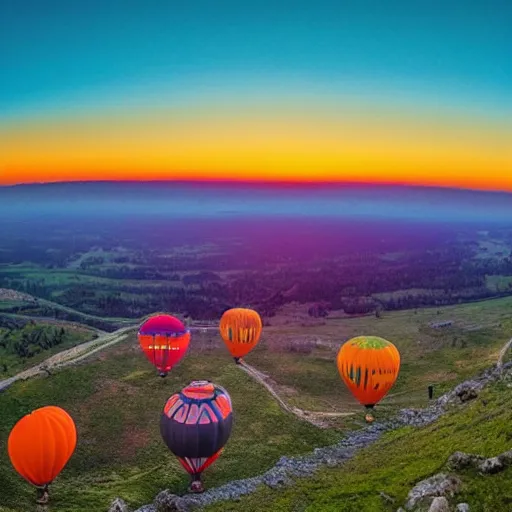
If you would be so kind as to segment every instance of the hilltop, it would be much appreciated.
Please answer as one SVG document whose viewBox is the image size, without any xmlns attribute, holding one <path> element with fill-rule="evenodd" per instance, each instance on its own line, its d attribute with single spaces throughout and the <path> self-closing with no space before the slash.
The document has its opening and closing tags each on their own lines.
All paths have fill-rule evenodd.
<svg viewBox="0 0 512 512">
<path fill-rule="evenodd" d="M 232 396 L 236 416 L 234 432 L 222 457 L 205 473 L 206 488 L 213 488 L 241 478 L 255 477 L 274 467 L 282 457 L 298 456 L 338 443 L 363 427 L 361 409 L 341 383 L 333 360 L 341 342 L 360 332 L 376 332 L 395 342 L 403 355 L 402 371 L 392 392 L 377 409 L 378 426 L 392 420 L 402 407 L 428 407 L 427 384 L 435 384 L 435 397 L 496 363 L 501 356 L 511 333 L 510 297 L 479 303 L 413 311 L 388 312 L 379 317 L 325 319 L 313 325 L 299 325 L 288 315 L 273 318 L 275 325 L 265 327 L 261 343 L 245 360 L 260 372 L 288 406 L 316 412 L 353 413 L 347 416 L 333 416 L 318 427 L 283 410 L 267 390 L 233 363 L 215 331 L 194 331 L 190 352 L 166 379 L 160 379 L 140 351 L 133 328 L 128 327 L 122 336 L 112 332 L 114 343 L 99 344 L 93 351 L 69 356 L 66 365 L 30 379 L 18 381 L 0 395 L 0 405 L 4 413 L 0 421 L 2 439 L 20 416 L 35 408 L 51 403 L 62 406 L 72 414 L 78 426 L 79 447 L 68 465 L 52 486 L 52 507 L 62 512 L 85 510 L 107 510 L 113 498 L 122 497 L 134 509 L 152 501 L 165 488 L 182 495 L 188 478 L 173 456 L 163 447 L 158 430 L 159 413 L 169 395 L 192 380 L 205 378 L 225 386 Z M 502 382 L 487 388 L 476 402 L 419 431 L 406 427 L 389 433 L 342 468 L 320 470 L 317 475 L 284 490 L 262 490 L 233 503 L 212 504 L 213 510 L 308 510 L 299 504 L 311 503 L 311 510 L 353 510 L 352 506 L 365 510 L 396 510 L 417 480 L 433 473 L 432 468 L 442 469 L 449 449 L 473 450 L 486 457 L 507 450 L 506 428 L 509 411 L 504 405 L 510 398 L 509 388 Z M 34 491 L 14 472 L 4 452 L 0 461 L 0 484 L 4 490 L 2 512 L 26 511 L 31 505 Z M 493 439 L 466 440 L 466 436 L 476 429 L 464 424 L 468 419 L 484 433 L 488 427 Z M 392 508 L 371 490 L 376 488 L 395 500 Z M 438 427 L 444 448 L 435 452 Z M 446 327 L 435 328 L 442 319 L 451 321 Z M 353 483 L 336 487 L 334 481 Z M 417 462 L 409 460 L 414 452 Z M 410 442 L 411 450 L 402 450 Z"/>
</svg>

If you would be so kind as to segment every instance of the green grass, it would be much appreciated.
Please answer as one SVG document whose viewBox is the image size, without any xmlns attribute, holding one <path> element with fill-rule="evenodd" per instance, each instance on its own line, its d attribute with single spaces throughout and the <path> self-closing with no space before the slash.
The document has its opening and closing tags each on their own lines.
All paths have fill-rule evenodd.
<svg viewBox="0 0 512 512">
<path fill-rule="evenodd" d="M 510 288 L 512 284 L 512 276 L 494 275 L 486 275 L 486 283 L 487 287 L 492 291 L 504 291 Z"/>
<path fill-rule="evenodd" d="M 40 363 L 51 356 L 57 353 L 93 339 L 96 335 L 93 331 L 82 328 L 78 329 L 76 328 L 64 327 L 64 334 L 60 343 L 50 348 L 44 349 L 36 343 L 25 341 L 25 345 L 32 355 L 29 357 L 22 357 L 16 352 L 15 347 L 16 343 L 21 343 L 24 337 L 35 334 L 41 331 L 46 331 L 50 339 L 54 338 L 60 329 L 59 325 L 48 324 L 44 322 L 40 322 L 31 326 L 30 323 L 21 328 L 12 330 L 0 328 L 0 342 L 4 342 L 6 346 L 0 346 L 0 379 L 7 378 L 19 372 L 34 366 Z M 7 370 L 3 371 L 6 366 Z"/>
<path fill-rule="evenodd" d="M 54 404 L 65 407 L 76 420 L 79 436 L 77 451 L 66 468 L 52 486 L 53 502 L 56 510 L 67 512 L 82 510 L 105 510 L 114 497 L 121 496 L 134 507 L 150 502 L 164 487 L 180 494 L 186 487 L 189 478 L 161 441 L 158 429 L 160 412 L 168 396 L 192 380 L 206 378 L 225 386 L 232 396 L 236 415 L 234 432 L 223 455 L 205 474 L 205 485 L 213 486 L 264 472 L 282 456 L 307 452 L 317 446 L 330 444 L 340 437 L 341 431 L 318 429 L 282 412 L 267 392 L 236 367 L 217 335 L 218 349 L 197 353 L 210 335 L 194 334 L 191 353 L 164 379 L 158 378 L 156 371 L 144 358 L 132 334 L 128 340 L 90 357 L 92 362 L 63 370 L 48 378 L 39 378 L 17 383 L 0 396 L 0 439 L 6 439 L 10 429 L 23 414 L 43 405 Z M 397 312 L 383 314 L 383 318 L 368 317 L 328 320 L 325 325 L 310 327 L 289 325 L 265 328 L 261 343 L 245 360 L 269 374 L 278 384 L 287 401 L 305 409 L 325 411 L 362 411 L 339 378 L 335 363 L 336 351 L 344 341 L 356 335 L 369 334 L 381 336 L 395 343 L 402 353 L 402 366 L 399 378 L 389 397 L 376 409 L 377 417 L 387 416 L 396 407 L 425 405 L 427 397 L 427 384 L 435 384 L 436 395 L 494 362 L 501 347 L 510 338 L 512 298 L 442 308 Z M 404 461 L 388 457 L 383 450 L 374 459 L 368 451 L 361 472 L 352 463 L 347 486 L 340 486 L 344 476 L 333 470 L 325 471 L 323 478 L 335 489 L 330 499 L 347 501 L 344 509 L 326 502 L 324 510 L 386 510 L 364 477 L 377 460 L 391 464 L 389 472 L 376 475 L 376 482 L 384 482 L 381 490 L 394 496 L 406 494 L 413 480 L 439 466 L 444 452 L 428 452 L 422 463 L 414 463 L 415 450 L 431 443 L 417 438 L 409 454 L 397 453 L 396 457 L 411 457 Z M 8 511 L 24 511 L 32 508 L 33 490 L 15 473 L 4 451 L 0 455 L 0 489 Z M 248 509 L 267 503 L 267 507 L 252 510 L 304 510 L 310 499 L 314 511 L 317 487 L 305 487 L 303 502 L 291 490 L 279 495 L 264 490 L 255 501 L 249 501 Z M 288 352 L 283 346 L 292 341 L 307 338 L 323 341 L 308 355 Z M 508 387 L 501 395 L 496 392 L 490 396 L 489 414 L 502 410 L 500 398 L 511 399 Z M 497 424 L 488 422 L 490 450 L 500 448 Z M 432 329 L 428 324 L 445 319 L 454 320 L 454 326 L 447 329 Z M 409 442 L 409 432 L 405 430 L 387 438 L 387 442 Z M 335 423 L 343 429 L 355 426 L 351 418 Z M 398 465 L 405 475 L 393 477 Z M 453 447 L 449 439 L 443 439 L 445 449 Z M 322 479 L 314 485 L 325 490 Z M 454 337 L 465 343 L 453 346 Z M 474 421 L 486 423 L 479 415 Z M 475 443 L 475 451 L 485 445 Z M 446 432 L 456 428 L 447 424 Z M 467 411 L 474 411 L 475 403 Z"/>
<path fill-rule="evenodd" d="M 0 396 L 0 439 L 6 439 L 11 428 L 21 416 L 38 407 L 51 404 L 62 406 L 74 417 L 78 432 L 78 447 L 68 465 L 52 485 L 52 501 L 56 511 L 63 512 L 91 510 L 106 510 L 111 500 L 120 495 L 133 507 L 151 502 L 159 491 L 167 487 L 178 493 L 184 492 L 188 483 L 188 476 L 159 437 L 159 418 L 166 399 L 174 392 L 194 379 L 209 379 L 226 387 L 233 400 L 235 423 L 232 435 L 221 458 L 205 473 L 205 486 L 215 486 L 233 479 L 259 474 L 272 466 L 282 456 L 307 452 L 318 446 L 331 444 L 341 437 L 339 433 L 319 429 L 282 412 L 266 391 L 237 367 L 225 352 L 198 355 L 191 352 L 164 380 L 158 377 L 156 370 L 147 362 L 132 336 L 130 340 L 103 352 L 91 363 L 65 369 L 47 378 L 39 378 L 17 383 Z M 34 490 L 11 467 L 5 451 L 0 451 L 0 486 L 5 511 L 26 511 L 33 507 Z"/>
<path fill-rule="evenodd" d="M 434 296 L 438 296 L 442 297 L 445 293 L 441 290 L 426 289 L 416 288 L 412 288 L 410 289 L 396 290 L 391 292 L 387 292 L 377 293 L 372 294 L 373 297 L 378 299 L 385 300 L 396 299 L 409 296 L 413 296 L 413 297 L 421 295 Z"/>
<path fill-rule="evenodd" d="M 327 319 L 325 325 L 306 327 L 289 325 L 265 327 L 261 342 L 254 351 L 245 358 L 247 362 L 270 375 L 282 388 L 290 403 L 308 410 L 345 412 L 360 411 L 360 407 L 340 379 L 336 366 L 336 355 L 343 342 L 357 335 L 376 335 L 392 341 L 400 351 L 402 359 L 400 373 L 395 385 L 377 409 L 386 410 L 399 407 L 424 406 L 428 400 L 427 386 L 433 385 L 436 397 L 456 384 L 496 362 L 501 348 L 512 335 L 512 321 L 509 314 L 512 309 L 512 297 L 503 299 L 439 308 L 419 309 L 416 314 L 411 310 L 384 313 L 381 319 L 371 316 L 347 319 Z M 282 347 L 301 341 L 319 341 L 323 344 L 313 348 L 310 354 L 291 353 Z M 428 324 L 443 320 L 453 320 L 453 327 L 434 329 Z"/>
<path fill-rule="evenodd" d="M 24 307 L 29 305 L 33 305 L 33 303 L 31 302 L 24 301 L 18 300 L 14 301 L 4 300 L 0 300 L 0 312 L 5 310 L 9 311 L 13 309 L 13 308 L 17 308 Z"/>
<path fill-rule="evenodd" d="M 221 502 L 203 510 L 211 512 L 229 511 L 318 512 L 369 512 L 386 511 L 393 512 L 406 501 L 407 494 L 416 483 L 446 469 L 445 464 L 451 454 L 458 450 L 490 457 L 512 448 L 512 437 L 510 426 L 512 419 L 512 389 L 502 382 L 485 390 L 477 400 L 461 410 L 457 410 L 443 417 L 435 423 L 422 429 L 404 428 L 387 434 L 375 444 L 363 450 L 354 458 L 341 467 L 333 469 L 323 469 L 311 478 L 297 480 L 296 485 L 281 491 L 264 488 L 238 502 Z M 462 492 L 450 501 L 454 504 L 467 501 L 472 512 L 504 511 L 511 510 L 512 498 L 512 467 L 497 475 L 481 476 L 472 470 L 459 473 L 463 486 Z M 380 491 L 396 500 L 391 506 L 381 498 Z"/>
<path fill-rule="evenodd" d="M 11 279 L 21 279 L 30 282 L 37 282 L 49 287 L 68 287 L 78 284 L 85 285 L 109 287 L 115 290 L 116 289 L 123 286 L 157 286 L 167 285 L 169 281 L 161 280 L 141 280 L 119 279 L 88 275 L 74 269 L 65 270 L 63 269 L 47 269 L 42 267 L 25 265 L 21 266 L 15 265 L 0 265 L 0 272 Z M 98 268 L 103 268 L 103 265 Z"/>
</svg>

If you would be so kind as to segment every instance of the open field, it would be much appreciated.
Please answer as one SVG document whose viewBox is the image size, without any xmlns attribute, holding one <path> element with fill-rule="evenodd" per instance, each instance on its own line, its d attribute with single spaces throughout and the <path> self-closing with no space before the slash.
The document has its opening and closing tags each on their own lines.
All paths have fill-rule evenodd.
<svg viewBox="0 0 512 512">
<path fill-rule="evenodd" d="M 86 346 L 89 356 L 76 365 L 53 370 L 51 374 L 18 381 L 0 395 L 0 439 L 6 439 L 10 429 L 23 414 L 49 403 L 63 406 L 75 417 L 80 440 L 74 457 L 52 486 L 53 509 L 65 512 L 106 509 L 116 495 L 126 499 L 132 507 L 151 502 L 161 489 L 183 493 L 189 478 L 161 441 L 158 429 L 159 415 L 167 397 L 193 379 L 207 378 L 225 386 L 233 397 L 236 427 L 223 455 L 205 474 L 206 487 L 261 473 L 271 467 L 281 456 L 303 453 L 340 439 L 346 431 L 361 427 L 364 413 L 341 381 L 334 361 L 342 342 L 361 334 L 379 335 L 395 343 L 402 355 L 402 368 L 395 386 L 375 411 L 378 421 L 403 407 L 420 407 L 427 404 L 427 385 L 434 385 L 435 396 L 497 361 L 502 348 L 512 335 L 512 292 L 510 288 L 512 239 L 509 228 L 486 234 L 436 226 L 421 227 L 358 223 L 311 225 L 262 222 L 233 224 L 225 221 L 174 226 L 167 223 L 83 224 L 81 231 L 61 220 L 61 232 L 51 227 L 5 227 L 0 263 L 0 289 L 11 288 L 0 297 L 0 319 L 8 321 L 33 320 L 38 324 L 70 325 L 70 321 L 111 333 L 159 310 L 190 320 L 215 323 L 229 307 L 248 306 L 258 310 L 266 322 L 260 344 L 246 359 L 289 407 L 325 414 L 353 414 L 323 418 L 320 429 L 283 411 L 267 389 L 234 364 L 216 331 L 193 332 L 190 354 L 163 381 L 141 353 L 134 332 L 110 347 Z M 414 480 L 441 466 L 451 436 L 460 447 L 472 447 L 470 427 L 475 424 L 476 448 L 492 455 L 506 444 L 502 430 L 510 418 L 496 389 L 490 395 L 489 415 L 473 407 L 474 416 L 460 416 L 469 426 L 445 420 L 439 431 L 429 426 L 426 438 L 406 430 L 388 436 L 375 452 L 370 449 L 344 470 L 326 470 L 320 477 L 283 493 L 266 491 L 230 506 L 239 510 L 313 511 L 385 510 L 375 488 L 401 500 Z M 15 473 L 4 450 L 0 455 L 1 512 L 25 512 L 32 509 L 34 490 Z M 56 353 L 74 344 L 52 348 L 56 360 L 67 355 Z M 230 510 L 224 503 L 215 510 Z M 503 360 L 512 359 L 510 349 Z M 475 483 L 476 494 L 484 491 Z M 491 439 L 484 441 L 485 428 Z"/>
<path fill-rule="evenodd" d="M 69 465 L 52 486 L 53 500 L 59 511 L 103 510 L 115 496 L 121 496 L 134 506 L 150 502 L 161 489 L 168 488 L 177 493 L 184 492 L 188 477 L 162 443 L 158 430 L 159 415 L 167 397 L 192 379 L 209 379 L 226 387 L 232 396 L 236 418 L 233 436 L 220 460 L 205 473 L 206 486 L 214 486 L 234 479 L 258 474 L 272 466 L 281 456 L 302 453 L 338 440 L 344 431 L 361 425 L 361 407 L 355 403 L 338 376 L 334 360 L 338 345 L 354 335 L 371 332 L 393 340 L 402 351 L 402 371 L 391 394 L 376 411 L 378 417 L 386 416 L 399 407 L 426 404 L 426 385 L 436 383 L 436 394 L 495 361 L 512 328 L 507 316 L 512 299 L 503 299 L 484 303 L 464 305 L 433 310 L 388 313 L 381 318 L 370 317 L 328 321 L 324 325 L 307 328 L 292 325 L 266 328 L 261 343 L 246 359 L 248 363 L 268 374 L 287 403 L 307 410 L 360 413 L 351 417 L 333 419 L 331 429 L 320 429 L 283 412 L 269 393 L 234 364 L 215 331 L 193 335 L 190 353 L 165 379 L 160 379 L 154 369 L 144 358 L 133 333 L 119 344 L 98 352 L 80 364 L 59 370 L 49 377 L 39 377 L 16 383 L 0 396 L 0 407 L 4 414 L 0 421 L 1 438 L 5 438 L 17 419 L 34 408 L 50 404 L 63 406 L 72 414 L 78 426 L 79 446 Z M 23 511 L 31 502 L 34 492 L 13 470 L 4 452 L 0 465 L 0 485 L 8 491 L 5 511 Z M 315 337 L 315 346 L 310 353 L 291 352 L 290 347 L 304 336 Z M 454 320 L 454 327 L 436 330 L 428 327 L 429 322 L 441 318 Z M 454 332 L 467 346 L 451 346 Z"/>
<path fill-rule="evenodd" d="M 485 231 L 475 226 L 410 225 L 381 222 L 359 224 L 329 221 L 314 223 L 244 220 L 185 221 L 172 229 L 163 219 L 149 224 L 142 220 L 123 225 L 111 218 L 100 226 L 85 218 L 80 230 L 72 228 L 59 216 L 50 230 L 49 225 L 4 226 L 0 259 L 0 287 L 14 289 L 59 305 L 77 310 L 92 324 L 94 317 L 123 318 L 138 318 L 158 309 L 173 311 L 200 320 L 217 318 L 229 307 L 247 303 L 269 318 L 290 302 L 309 303 L 314 309 L 319 305 L 331 316 L 342 312 L 345 316 L 453 304 L 512 295 L 510 284 L 512 273 L 510 229 L 502 227 Z"/>
<path fill-rule="evenodd" d="M 332 443 L 339 438 L 340 433 L 318 429 L 283 412 L 263 388 L 238 369 L 227 353 L 203 354 L 192 353 L 163 380 L 144 358 L 133 336 L 125 342 L 92 356 L 90 362 L 64 369 L 47 378 L 36 378 L 17 383 L 0 395 L 0 438 L 5 439 L 15 422 L 22 416 L 35 408 L 50 404 L 62 406 L 74 417 L 78 430 L 78 448 L 67 467 L 52 486 L 52 501 L 59 512 L 94 510 L 106 510 L 110 501 L 116 496 L 122 496 L 133 506 L 149 502 L 165 486 L 182 493 L 188 484 L 188 477 L 174 457 L 167 450 L 159 435 L 159 417 L 166 399 L 174 392 L 194 379 L 209 379 L 226 387 L 232 396 L 235 413 L 234 431 L 223 455 L 205 474 L 205 485 L 212 486 L 240 477 L 255 475 L 271 466 L 283 455 L 307 452 L 315 447 Z M 2 451 L 0 461 L 0 485 L 4 510 L 24 512 L 31 507 L 35 491 L 15 473 L 8 460 L 6 452 Z"/>
<path fill-rule="evenodd" d="M 323 325 L 305 326 L 289 324 L 265 327 L 261 342 L 247 358 L 247 362 L 269 375 L 278 385 L 291 404 L 305 409 L 336 412 L 359 411 L 360 407 L 340 382 L 335 362 L 337 353 L 343 342 L 355 336 L 366 334 L 378 335 L 392 341 L 400 350 L 402 359 L 400 375 L 395 386 L 377 409 L 384 410 L 388 408 L 426 405 L 428 401 L 427 386 L 433 383 L 436 397 L 460 381 L 497 361 L 500 349 L 511 336 L 512 328 L 512 299 L 506 298 L 464 305 L 384 313 L 381 318 L 370 316 L 347 319 L 324 319 Z M 454 322 L 451 326 L 434 329 L 430 324 L 449 320 Z"/>
</svg>

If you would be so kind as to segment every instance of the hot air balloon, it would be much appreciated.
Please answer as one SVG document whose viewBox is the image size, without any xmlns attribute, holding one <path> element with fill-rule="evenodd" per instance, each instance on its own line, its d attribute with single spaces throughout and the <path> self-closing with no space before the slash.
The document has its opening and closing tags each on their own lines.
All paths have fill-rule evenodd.
<svg viewBox="0 0 512 512">
<path fill-rule="evenodd" d="M 170 370 L 184 357 L 190 342 L 190 332 L 179 319 L 169 315 L 155 315 L 144 322 L 141 326 L 138 333 L 139 343 L 147 358 L 159 371 L 160 377 L 165 377 Z"/>
<path fill-rule="evenodd" d="M 183 467 L 191 476 L 192 480 L 189 490 L 193 492 L 204 492 L 200 474 L 218 458 L 231 433 L 233 420 L 231 398 L 225 389 L 208 381 L 194 381 L 177 393 L 171 396 L 166 403 L 161 417 L 160 426 L 161 436 L 172 453 L 176 456 Z"/>
<path fill-rule="evenodd" d="M 8 453 L 12 464 L 16 471 L 31 484 L 42 489 L 38 492 L 42 495 L 36 502 L 41 503 L 47 503 L 49 499 L 48 487 L 59 474 L 67 463 L 76 448 L 77 436 L 75 423 L 69 414 L 60 407 L 52 406 L 47 406 L 37 409 L 20 419 L 11 430 L 8 440 Z"/>
<path fill-rule="evenodd" d="M 220 322 L 220 333 L 229 351 L 238 365 L 240 358 L 246 355 L 255 347 L 259 340 L 262 330 L 262 322 L 258 313 L 252 309 L 240 308 L 234 308 L 225 312 L 222 316 Z"/>
<path fill-rule="evenodd" d="M 390 342 L 382 338 L 374 336 L 359 336 L 348 341 L 340 348 L 337 358 L 337 366 L 341 377 L 354 396 L 367 409 L 366 420 L 369 424 L 374 420 L 370 410 L 389 392 L 397 379 L 400 367 L 400 354 L 396 347 Z"/>
</svg>

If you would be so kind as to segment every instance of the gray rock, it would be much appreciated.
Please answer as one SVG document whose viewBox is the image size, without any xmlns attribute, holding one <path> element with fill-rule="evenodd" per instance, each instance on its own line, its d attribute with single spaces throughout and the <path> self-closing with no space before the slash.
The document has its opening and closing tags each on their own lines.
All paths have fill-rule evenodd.
<svg viewBox="0 0 512 512">
<path fill-rule="evenodd" d="M 499 461 L 506 467 L 512 465 L 512 449 L 508 451 L 503 453 L 498 456 Z"/>
<path fill-rule="evenodd" d="M 447 464 L 451 469 L 458 470 L 467 468 L 471 467 L 475 467 L 475 468 L 485 460 L 483 457 L 477 455 L 469 454 L 463 452 L 457 451 L 450 456 L 448 460 Z"/>
<path fill-rule="evenodd" d="M 444 474 L 441 473 L 420 482 L 409 492 L 407 501 L 405 505 L 406 510 L 412 510 L 421 502 L 426 498 L 443 496 L 448 495 L 452 496 L 459 491 L 461 482 L 457 477 Z"/>
<path fill-rule="evenodd" d="M 436 497 L 432 502 L 428 512 L 450 512 L 450 509 L 449 504 L 446 498 L 444 497 Z"/>
<path fill-rule="evenodd" d="M 293 481 L 288 476 L 284 470 L 279 471 L 269 472 L 263 479 L 263 483 L 269 487 L 273 489 L 278 489 L 293 484 Z"/>
<path fill-rule="evenodd" d="M 466 402 L 473 399 L 477 398 L 480 390 L 483 384 L 473 381 L 466 381 L 455 388 L 455 392 L 462 403 Z"/>
<path fill-rule="evenodd" d="M 155 500 L 154 504 L 157 512 L 189 512 L 189 507 L 183 498 L 173 494 L 168 490 L 164 490 L 158 494 Z"/>
<path fill-rule="evenodd" d="M 497 473 L 505 469 L 505 465 L 501 461 L 499 457 L 493 457 L 483 461 L 478 467 L 481 473 L 488 474 L 492 474 Z"/>
<path fill-rule="evenodd" d="M 116 498 L 111 504 L 109 508 L 108 512 L 129 512 L 129 508 L 125 501 L 119 498 Z"/>
<path fill-rule="evenodd" d="M 470 509 L 469 504 L 465 503 L 458 503 L 456 507 L 456 512 L 470 512 Z"/>
</svg>

